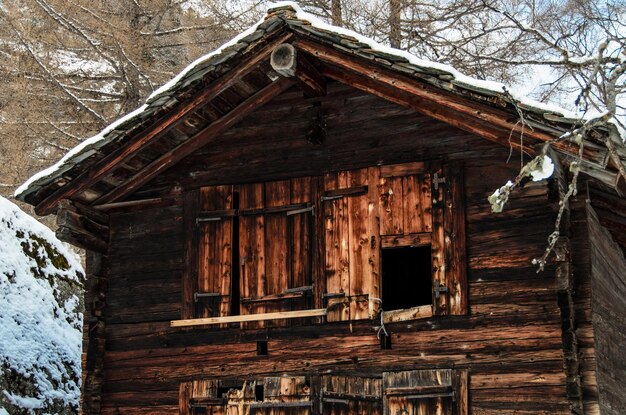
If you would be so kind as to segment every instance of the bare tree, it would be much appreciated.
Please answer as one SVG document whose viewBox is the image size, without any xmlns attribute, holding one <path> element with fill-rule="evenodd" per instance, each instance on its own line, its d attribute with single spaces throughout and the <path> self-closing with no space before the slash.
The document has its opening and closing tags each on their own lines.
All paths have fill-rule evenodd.
<svg viewBox="0 0 626 415">
<path fill-rule="evenodd" d="M 148 2 L 132 0 L 17 0 L 3 3 L 0 9 L 0 72 L 4 78 L 0 94 L 0 151 L 10 156 L 0 167 L 2 182 L 0 193 L 10 196 L 14 188 L 29 175 L 58 159 L 64 153 L 114 120 L 137 107 L 149 93 L 172 77 L 191 61 L 222 43 L 256 20 L 261 12 L 258 0 L 237 4 L 233 2 L 195 2 L 191 0 L 155 0 Z"/>
</svg>

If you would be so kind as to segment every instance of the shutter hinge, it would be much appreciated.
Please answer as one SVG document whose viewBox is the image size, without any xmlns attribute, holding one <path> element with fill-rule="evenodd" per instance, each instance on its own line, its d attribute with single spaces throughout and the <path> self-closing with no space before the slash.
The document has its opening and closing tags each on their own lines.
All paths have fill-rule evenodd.
<svg viewBox="0 0 626 415">
<path fill-rule="evenodd" d="M 220 221 L 223 219 L 220 217 L 210 217 L 206 218 L 196 218 L 196 225 L 198 225 L 203 222 L 211 222 L 216 221 Z"/>
<path fill-rule="evenodd" d="M 440 294 L 443 293 L 447 293 L 448 291 L 448 287 L 444 285 L 440 284 L 439 280 L 435 281 L 435 286 L 433 290 L 435 295 L 435 298 L 438 299 L 440 298 Z"/>
<path fill-rule="evenodd" d="M 314 211 L 315 205 L 304 208 L 287 211 L 286 214 L 288 216 L 310 212 L 313 213 Z"/>
<path fill-rule="evenodd" d="M 439 178 L 438 173 L 435 172 L 433 176 L 433 182 L 435 191 L 436 190 L 438 190 L 440 184 L 444 184 L 446 180 L 445 177 L 440 177 Z"/>
<path fill-rule="evenodd" d="M 194 302 L 198 302 L 202 299 L 213 298 L 221 297 L 223 296 L 219 293 L 213 293 L 199 292 L 195 292 L 194 295 Z"/>
</svg>

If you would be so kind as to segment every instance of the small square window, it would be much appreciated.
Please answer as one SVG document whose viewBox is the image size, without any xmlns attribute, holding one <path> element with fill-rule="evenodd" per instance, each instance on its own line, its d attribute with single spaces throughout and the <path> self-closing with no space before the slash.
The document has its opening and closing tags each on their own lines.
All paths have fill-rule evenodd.
<svg viewBox="0 0 626 415">
<path fill-rule="evenodd" d="M 431 245 L 413 247 L 412 246 L 382 249 L 382 304 L 384 310 L 392 310 L 407 309 L 432 304 L 432 280 Z"/>
</svg>

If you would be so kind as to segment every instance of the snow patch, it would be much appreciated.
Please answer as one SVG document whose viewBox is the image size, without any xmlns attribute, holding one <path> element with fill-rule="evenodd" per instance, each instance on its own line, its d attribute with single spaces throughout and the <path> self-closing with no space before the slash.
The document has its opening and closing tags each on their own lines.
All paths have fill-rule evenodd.
<svg viewBox="0 0 626 415">
<path fill-rule="evenodd" d="M 548 178 L 552 176 L 555 167 L 551 158 L 544 155 L 542 159 L 539 160 L 536 166 L 529 171 L 533 181 L 537 182 Z"/>
<path fill-rule="evenodd" d="M 11 405 L 28 410 L 55 407 L 78 408 L 80 392 L 82 329 L 82 314 L 79 310 L 80 301 L 76 293 L 83 284 L 84 273 L 78 257 L 54 235 L 52 231 L 23 212 L 14 204 L 0 196 L 0 385 L 4 390 L 0 397 L 0 407 L 11 409 Z"/>
</svg>

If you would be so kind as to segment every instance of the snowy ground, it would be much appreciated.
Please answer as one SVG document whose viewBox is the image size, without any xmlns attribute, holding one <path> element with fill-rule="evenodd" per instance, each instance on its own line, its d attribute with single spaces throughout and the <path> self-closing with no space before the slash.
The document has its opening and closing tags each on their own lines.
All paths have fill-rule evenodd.
<svg viewBox="0 0 626 415">
<path fill-rule="evenodd" d="M 68 414 L 77 413 L 80 393 L 80 383 L 82 314 L 79 294 L 83 283 L 84 273 L 78 257 L 59 241 L 51 230 L 23 212 L 16 206 L 0 196 L 0 415 L 13 414 Z"/>
</svg>

